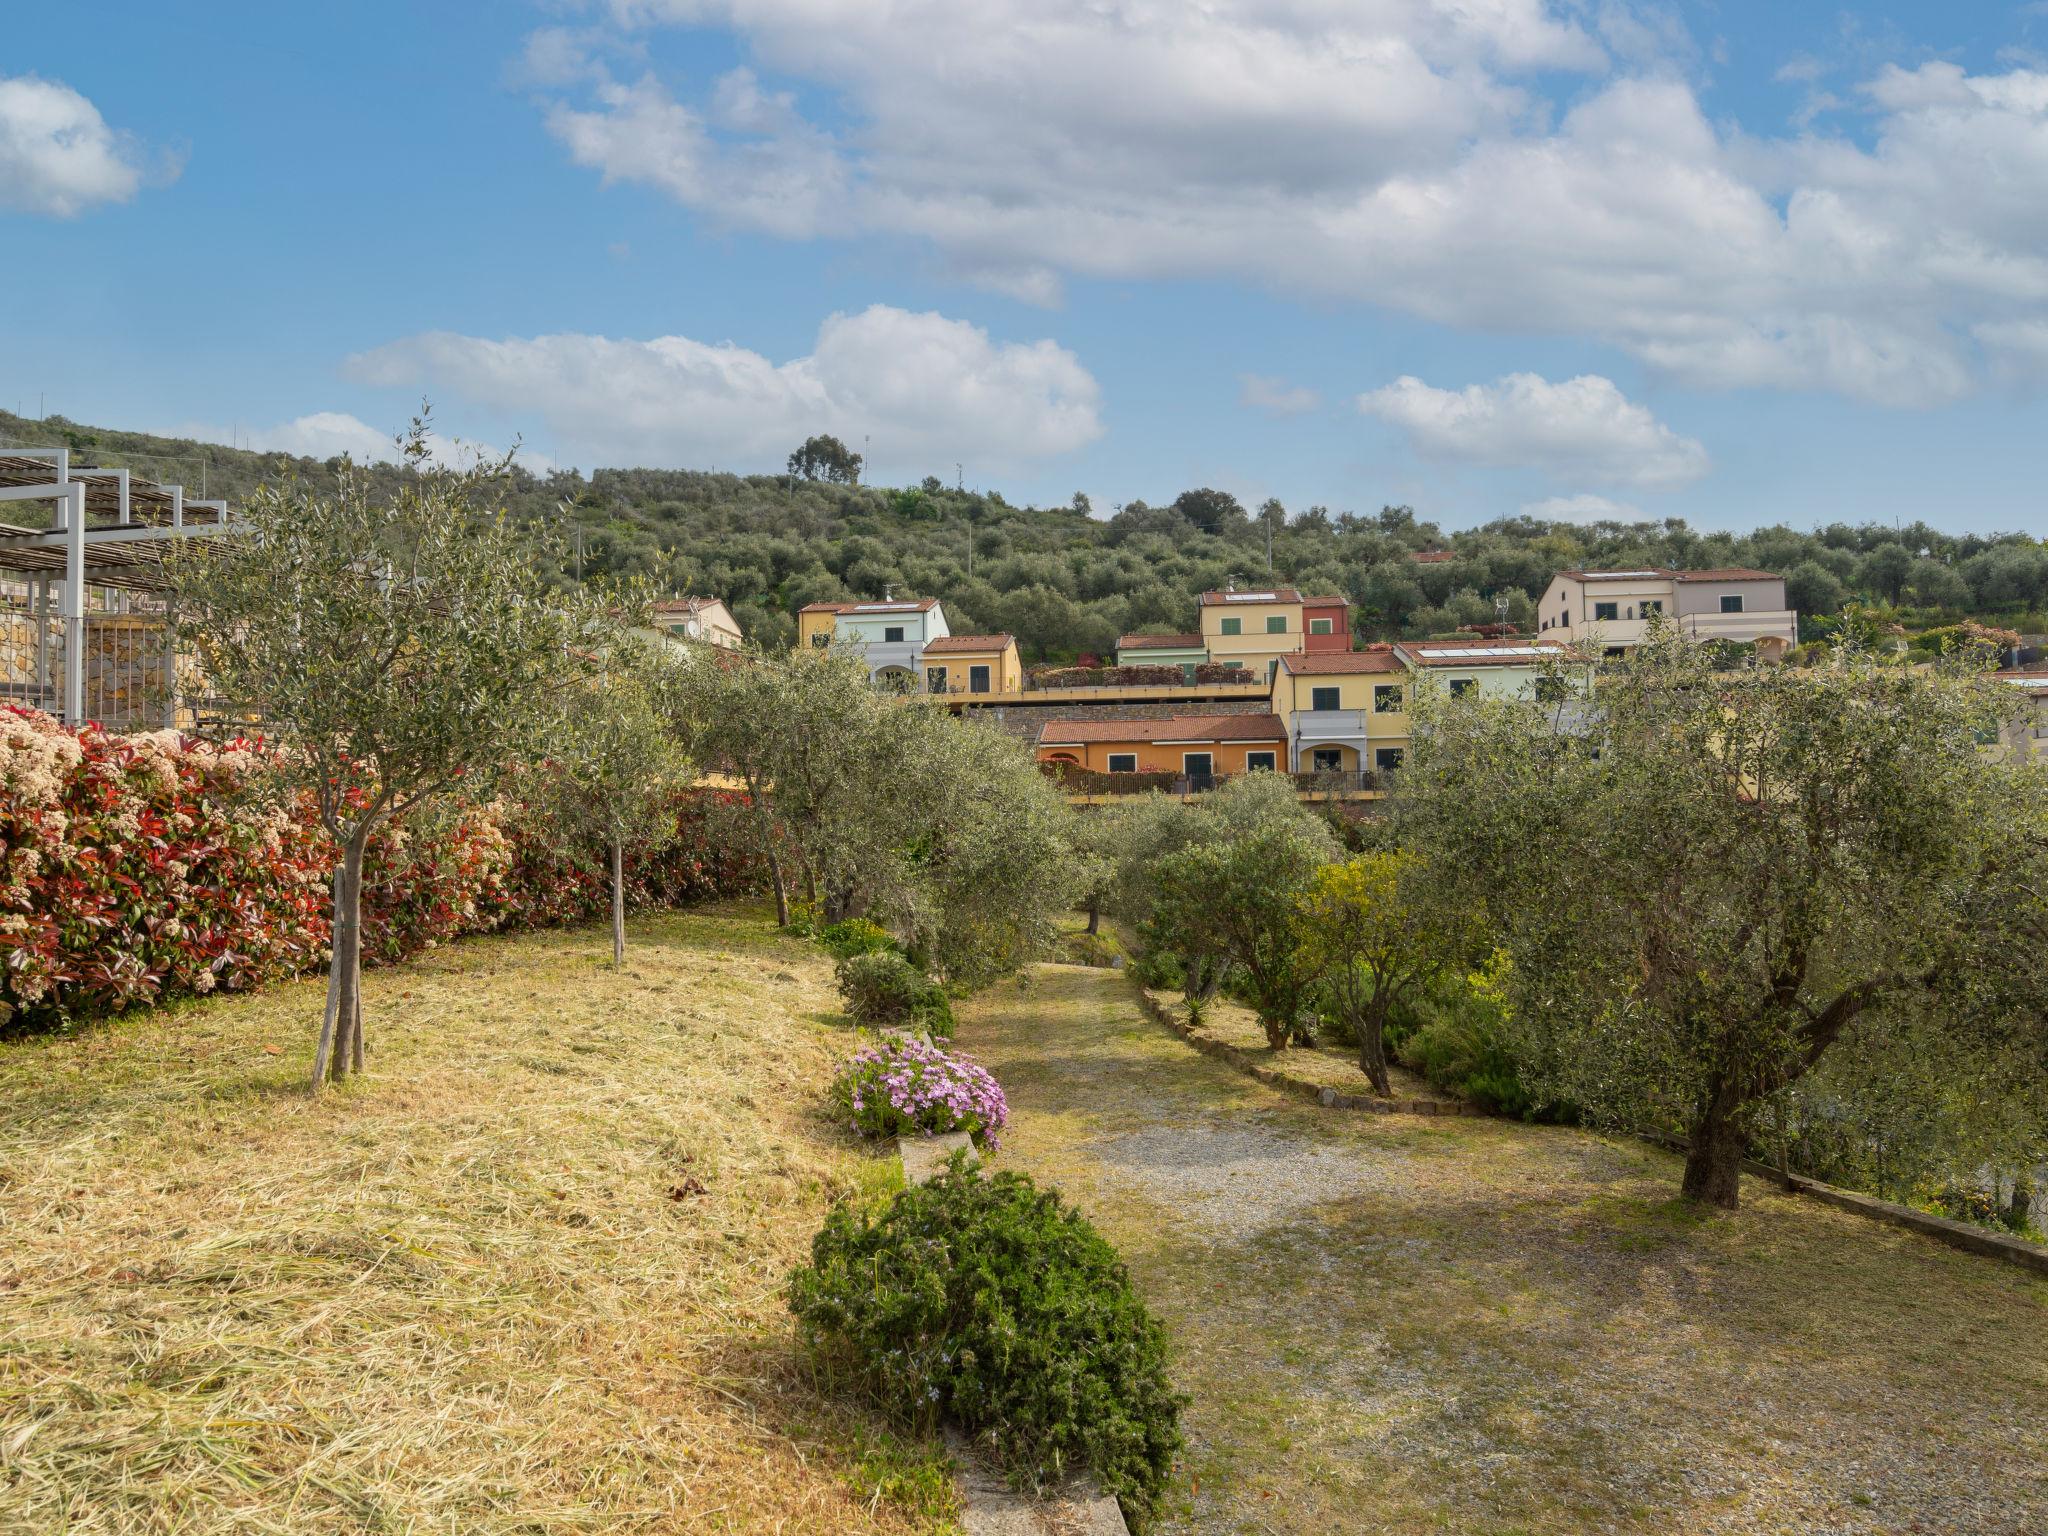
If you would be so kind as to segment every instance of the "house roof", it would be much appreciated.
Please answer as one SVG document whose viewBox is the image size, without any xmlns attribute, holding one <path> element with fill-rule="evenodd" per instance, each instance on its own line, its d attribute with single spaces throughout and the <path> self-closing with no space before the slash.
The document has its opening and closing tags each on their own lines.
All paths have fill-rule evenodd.
<svg viewBox="0 0 2048 1536">
<path fill-rule="evenodd" d="M 1346 652 L 1310 652 L 1291 654 L 1281 658 L 1281 664 L 1289 673 L 1297 675 L 1338 675 L 1376 673 L 1397 673 L 1406 670 L 1391 648 Z"/>
<path fill-rule="evenodd" d="M 2048 692 L 2048 666 L 2004 670 L 1993 674 L 1995 679 L 2032 692 Z"/>
<path fill-rule="evenodd" d="M 1304 606 L 1317 607 L 1339 606 L 1348 608 L 1351 604 L 1349 599 L 1340 595 L 1330 595 L 1326 596 L 1303 596 L 1301 600 Z"/>
<path fill-rule="evenodd" d="M 985 635 L 964 634 L 940 637 L 927 642 L 924 647 L 925 654 L 1000 652 L 1015 645 L 1014 637 L 1007 633 Z"/>
<path fill-rule="evenodd" d="M 656 601 L 652 606 L 652 611 L 658 614 L 680 612 L 686 612 L 693 615 L 701 613 L 713 608 L 726 608 L 721 598 L 690 595 L 682 595 L 674 598 Z"/>
<path fill-rule="evenodd" d="M 1203 592 L 1198 601 L 1201 606 L 1215 606 L 1229 604 L 1267 603 L 1298 604 L 1304 600 L 1296 588 L 1281 586 L 1266 586 L 1240 590 Z"/>
<path fill-rule="evenodd" d="M 838 614 L 873 615 L 927 611 L 938 606 L 939 600 L 934 598 L 881 601 L 841 602 L 818 602 L 805 605 L 799 612 L 832 612 Z"/>
<path fill-rule="evenodd" d="M 1430 564 L 1450 562 L 1459 557 L 1454 551 L 1444 550 L 1412 551 L 1408 557 L 1412 562 Z"/>
<path fill-rule="evenodd" d="M 1162 649 L 1183 649 L 1196 650 L 1203 649 L 1205 645 L 1204 636 L 1197 634 L 1151 635 L 1132 634 L 1120 636 L 1117 642 L 1117 650 Z"/>
<path fill-rule="evenodd" d="M 1782 579 L 1773 573 L 1750 568 L 1724 568 L 1693 570 L 1646 567 L 1633 569 L 1603 570 L 1569 569 L 1558 573 L 1562 577 L 1580 582 L 1597 581 L 1659 579 L 1680 582 L 1775 580 Z"/>
<path fill-rule="evenodd" d="M 1463 669 L 1490 666 L 1524 666 L 1563 656 L 1570 660 L 1571 654 L 1554 645 L 1539 644 L 1534 641 L 1489 641 L 1476 638 L 1472 641 L 1426 642 L 1401 642 L 1397 647 L 1414 665 L 1426 667 L 1453 667 Z"/>
<path fill-rule="evenodd" d="M 1160 743 L 1164 742 L 1217 743 L 1285 741 L 1286 732 L 1277 716 L 1269 714 L 1237 714 L 1233 715 L 1185 715 L 1153 720 L 1058 719 L 1044 723 L 1038 737 L 1038 746 L 1133 742 Z"/>
</svg>

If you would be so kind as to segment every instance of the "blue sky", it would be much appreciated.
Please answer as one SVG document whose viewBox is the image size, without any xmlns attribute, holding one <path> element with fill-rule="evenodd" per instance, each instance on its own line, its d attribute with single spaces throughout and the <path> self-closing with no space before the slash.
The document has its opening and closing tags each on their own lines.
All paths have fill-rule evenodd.
<svg viewBox="0 0 2048 1536">
<path fill-rule="evenodd" d="M 878 480 L 955 474 L 1018 499 L 1162 500 L 1195 483 L 1345 509 L 1402 501 L 1455 528 L 1531 506 L 1586 517 L 1617 506 L 1717 527 L 1922 518 L 1948 528 L 2048 530 L 2048 5 L 1630 4 L 1617 0 L 873 0 L 558 0 L 558 4 L 64 5 L 11 16 L 0 49 L 0 405 L 306 451 L 373 451 L 424 394 L 448 433 L 559 462 L 771 469 L 811 429 L 867 443 Z"/>
</svg>

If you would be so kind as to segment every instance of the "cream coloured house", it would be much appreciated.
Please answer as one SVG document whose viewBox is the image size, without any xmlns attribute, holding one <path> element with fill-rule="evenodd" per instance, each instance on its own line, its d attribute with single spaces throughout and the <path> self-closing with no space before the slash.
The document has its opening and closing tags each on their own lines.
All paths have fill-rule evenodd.
<svg viewBox="0 0 2048 1536">
<path fill-rule="evenodd" d="M 1798 641 L 1798 615 L 1788 608 L 1784 578 L 1763 571 L 1743 568 L 1699 570 L 1639 569 L 1602 571 L 1570 570 L 1555 575 L 1538 606 L 1538 639 L 1614 655 L 1642 642 L 1654 621 L 1661 619 L 1689 638 L 1753 644 L 1760 658 L 1777 661 Z"/>
</svg>

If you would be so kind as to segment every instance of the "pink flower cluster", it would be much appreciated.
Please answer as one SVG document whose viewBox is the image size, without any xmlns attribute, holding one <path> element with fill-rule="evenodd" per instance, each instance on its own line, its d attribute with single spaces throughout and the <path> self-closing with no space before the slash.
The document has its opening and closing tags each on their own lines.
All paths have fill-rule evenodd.
<svg viewBox="0 0 2048 1536">
<path fill-rule="evenodd" d="M 985 1068 L 916 1039 L 889 1037 L 882 1045 L 861 1051 L 844 1067 L 837 1085 L 837 1096 L 850 1113 L 856 1130 L 875 1137 L 915 1133 L 929 1135 L 965 1130 L 981 1145 L 993 1150 L 999 1143 L 998 1133 L 1007 1121 L 1007 1103 L 1001 1088 Z"/>
</svg>

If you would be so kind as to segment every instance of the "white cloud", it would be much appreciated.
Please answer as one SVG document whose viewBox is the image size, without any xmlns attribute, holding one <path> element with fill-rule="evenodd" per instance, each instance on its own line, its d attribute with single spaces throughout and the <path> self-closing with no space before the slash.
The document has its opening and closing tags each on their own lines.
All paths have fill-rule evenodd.
<svg viewBox="0 0 2048 1536">
<path fill-rule="evenodd" d="M 1630 402 L 1609 379 L 1591 374 L 1556 383 L 1522 372 L 1460 390 L 1437 389 L 1410 375 L 1358 398 L 1359 410 L 1404 429 L 1417 451 L 1429 457 L 1496 467 L 1537 468 L 1563 478 L 1667 488 L 1696 479 L 1710 466 L 1706 449 L 1696 440 L 1677 435 L 1643 406 Z"/>
<path fill-rule="evenodd" d="M 348 412 L 313 412 L 267 428 L 228 428 L 207 424 L 183 423 L 170 430 L 167 435 L 223 444 L 251 451 L 323 460 L 347 454 L 358 463 L 397 462 L 398 454 L 393 433 L 377 429 Z M 429 431 L 426 439 L 432 460 L 443 465 L 467 466 L 480 458 L 489 462 L 500 455 L 490 446 Z"/>
<path fill-rule="evenodd" d="M 112 130 L 91 101 L 63 83 L 28 75 L 0 78 L 0 207 L 63 218 L 73 217 L 97 204 L 128 201 L 139 190 L 148 172 L 143 151 L 129 136 Z M 166 161 L 161 169 L 166 179 L 176 175 L 176 164 Z"/>
<path fill-rule="evenodd" d="M 876 463 L 922 473 L 936 463 L 969 460 L 988 468 L 1009 467 L 1074 451 L 1100 436 L 1099 388 L 1074 354 L 1051 341 L 1000 344 L 967 322 L 876 305 L 858 314 L 827 317 L 810 354 L 780 363 L 730 342 L 706 343 L 678 335 L 638 341 L 572 333 L 494 340 L 436 332 L 405 338 L 350 359 L 345 370 L 362 383 L 419 390 L 480 406 L 513 420 L 542 422 L 565 462 L 673 466 L 713 463 L 740 468 L 774 467 L 810 433 L 829 432 L 857 447 L 869 436 Z"/>
<path fill-rule="evenodd" d="M 1293 386 L 1278 377 L 1247 373 L 1239 376 L 1241 404 L 1277 417 L 1299 415 L 1313 411 L 1321 405 L 1321 398 L 1316 391 L 1304 386 Z"/>
<path fill-rule="evenodd" d="M 1984 374 L 1976 327 L 2048 318 L 2048 72 L 1971 75 L 1950 63 L 1884 71 L 1856 94 L 1871 130 L 1859 140 L 1810 133 L 1766 141 L 1711 122 L 1677 71 L 1690 46 L 1657 25 L 1626 25 L 1626 9 L 1530 0 L 1222 0 L 1175 8 L 1150 0 L 872 0 L 612 0 L 608 13 L 626 52 L 550 98 L 547 124 L 575 159 L 613 181 L 646 184 L 724 224 L 800 239 L 870 235 L 926 241 L 955 273 L 1030 302 L 1057 303 L 1062 277 L 1236 276 L 1297 293 L 1382 304 L 1463 329 L 1594 337 L 1695 386 L 1819 389 L 1909 406 L 1967 394 Z M 751 61 L 686 99 L 630 52 L 638 28 L 663 24 L 728 29 Z M 1560 68 L 1601 77 L 1559 118 L 1543 94 Z M 1572 18 L 1597 13 L 1597 37 Z"/>
<path fill-rule="evenodd" d="M 1584 523 L 1607 521 L 1630 523 L 1645 520 L 1645 515 L 1640 507 L 1589 493 L 1554 496 L 1524 504 L 1518 509 L 1521 515 L 1542 520 Z"/>
</svg>

